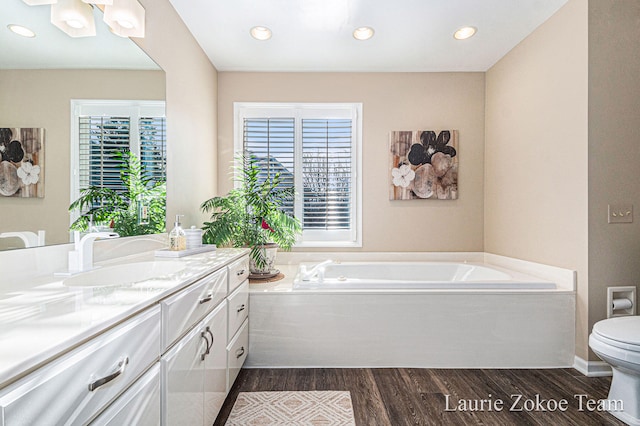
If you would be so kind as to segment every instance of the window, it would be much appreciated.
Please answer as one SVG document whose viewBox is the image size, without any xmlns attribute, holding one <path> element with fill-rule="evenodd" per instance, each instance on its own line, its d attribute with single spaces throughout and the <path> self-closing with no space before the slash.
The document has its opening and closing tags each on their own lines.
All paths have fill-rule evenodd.
<svg viewBox="0 0 640 426">
<path fill-rule="evenodd" d="M 130 151 L 138 157 L 147 176 L 156 181 L 166 181 L 166 127 L 163 101 L 87 101 L 73 100 L 72 105 L 72 176 L 71 201 L 77 199 L 81 190 L 91 186 L 106 187 L 118 191 L 125 191 L 120 176 L 120 168 L 122 161 L 116 153 Z"/>
<path fill-rule="evenodd" d="M 235 103 L 235 148 L 237 152 L 245 151 L 257 157 L 263 168 L 265 177 L 280 173 L 283 185 L 295 186 L 296 199 L 284 204 L 285 210 L 299 218 L 303 226 L 302 239 L 297 246 L 361 246 L 361 193 L 360 172 L 361 126 L 361 104 L 273 104 Z"/>
</svg>

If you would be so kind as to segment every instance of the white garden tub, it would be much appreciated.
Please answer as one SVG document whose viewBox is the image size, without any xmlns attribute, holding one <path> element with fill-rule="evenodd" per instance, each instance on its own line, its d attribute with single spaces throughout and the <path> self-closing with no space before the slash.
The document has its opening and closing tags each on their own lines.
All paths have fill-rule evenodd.
<svg viewBox="0 0 640 426">
<path fill-rule="evenodd" d="M 436 254 L 386 253 L 278 253 L 278 267 L 286 276 L 280 281 L 250 286 L 250 349 L 246 367 L 413 367 L 436 368 L 531 368 L 572 367 L 575 353 L 575 271 L 482 253 L 440 253 Z"/>
<path fill-rule="evenodd" d="M 394 290 L 401 289 L 511 289 L 517 290 L 530 289 L 556 289 L 556 283 L 541 278 L 503 269 L 499 269 L 493 266 L 465 263 L 447 262 L 340 262 L 329 260 L 315 264 L 301 263 L 293 282 L 293 289 L 343 289 L 347 290 L 386 289 Z"/>
</svg>

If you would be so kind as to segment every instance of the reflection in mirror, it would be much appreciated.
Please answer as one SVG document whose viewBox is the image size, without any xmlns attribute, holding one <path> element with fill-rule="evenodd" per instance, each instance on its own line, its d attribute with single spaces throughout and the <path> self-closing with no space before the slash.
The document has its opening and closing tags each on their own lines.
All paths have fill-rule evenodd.
<svg viewBox="0 0 640 426">
<path fill-rule="evenodd" d="M 68 209 L 73 200 L 74 180 L 72 149 L 74 135 L 71 100 L 132 100 L 165 101 L 165 74 L 133 41 L 112 34 L 102 20 L 102 12 L 94 7 L 94 16 L 97 33 L 95 37 L 72 38 L 50 23 L 50 6 L 29 6 L 20 0 L 3 0 L 0 4 L 0 128 L 17 129 L 42 129 L 39 178 L 44 183 L 41 197 L 0 196 L 0 234 L 6 234 L 0 241 L 0 250 L 38 245 L 38 236 L 44 234 L 45 245 L 70 242 L 69 228 L 73 220 Z M 36 37 L 21 37 L 7 29 L 10 24 L 20 24 L 32 30 Z M 26 160 L 10 163 L 17 170 Z"/>
</svg>

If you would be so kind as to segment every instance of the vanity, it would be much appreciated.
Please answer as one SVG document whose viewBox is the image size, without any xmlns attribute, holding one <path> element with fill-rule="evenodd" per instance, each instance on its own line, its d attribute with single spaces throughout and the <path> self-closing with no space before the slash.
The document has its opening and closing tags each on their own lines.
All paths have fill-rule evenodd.
<svg viewBox="0 0 640 426">
<path fill-rule="evenodd" d="M 99 425 L 146 424 L 152 425 L 165 424 L 212 425 L 248 353 L 248 249 L 219 249 L 211 252 L 175 259 L 159 258 L 148 252 L 102 262 L 99 269 L 67 278 L 46 274 L 21 281 L 2 282 L 0 292 L 0 425 L 94 424 Z M 137 275 L 136 270 L 158 271 L 134 283 L 121 284 L 123 274 Z"/>
</svg>

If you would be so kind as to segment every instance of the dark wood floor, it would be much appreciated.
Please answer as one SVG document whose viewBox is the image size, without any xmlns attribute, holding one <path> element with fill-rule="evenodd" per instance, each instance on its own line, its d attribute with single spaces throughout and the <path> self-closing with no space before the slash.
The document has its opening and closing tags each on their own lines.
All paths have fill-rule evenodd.
<svg viewBox="0 0 640 426">
<path fill-rule="evenodd" d="M 344 390 L 350 391 L 357 425 L 536 425 L 625 425 L 610 414 L 597 410 L 597 401 L 606 399 L 611 378 L 587 378 L 574 369 L 504 370 L 404 369 L 242 369 L 214 425 L 224 425 L 239 392 L 261 391 Z M 496 411 L 496 400 L 503 400 L 502 411 Z M 512 411 L 511 406 L 518 397 L 513 395 L 523 395 Z M 485 401 L 483 408 L 481 400 L 492 400 L 492 407 Z M 535 403 L 538 394 L 540 404 Z M 484 409 L 471 411 L 474 407 Z"/>
</svg>

